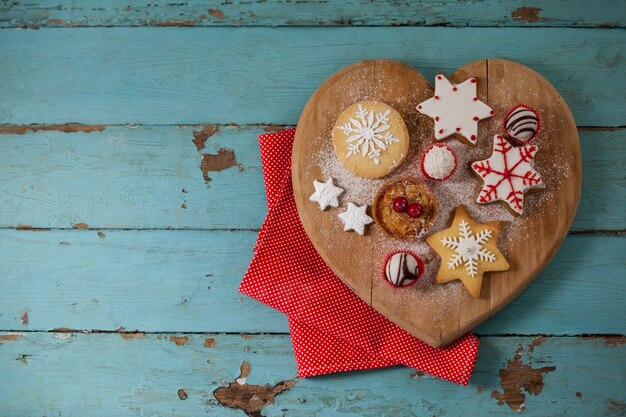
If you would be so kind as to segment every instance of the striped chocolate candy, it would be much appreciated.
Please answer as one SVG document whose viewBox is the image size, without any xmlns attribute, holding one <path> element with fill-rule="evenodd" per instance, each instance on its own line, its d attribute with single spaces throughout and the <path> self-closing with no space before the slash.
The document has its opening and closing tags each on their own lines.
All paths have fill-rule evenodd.
<svg viewBox="0 0 626 417">
<path fill-rule="evenodd" d="M 387 259 L 384 272 L 385 279 L 392 285 L 398 287 L 405 287 L 417 282 L 423 271 L 423 263 L 418 256 L 407 252 L 399 252 L 391 254 Z"/>
<path fill-rule="evenodd" d="M 511 109 L 507 115 L 504 123 L 506 132 L 508 137 L 521 144 L 527 143 L 535 137 L 539 130 L 539 117 L 536 111 L 531 107 L 524 105 L 519 105 Z"/>
</svg>

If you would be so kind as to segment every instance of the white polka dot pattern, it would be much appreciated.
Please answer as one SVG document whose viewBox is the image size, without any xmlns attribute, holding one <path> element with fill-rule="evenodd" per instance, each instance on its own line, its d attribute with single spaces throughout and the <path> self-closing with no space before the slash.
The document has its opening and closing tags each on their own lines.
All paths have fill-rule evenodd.
<svg viewBox="0 0 626 417">
<path fill-rule="evenodd" d="M 328 267 L 314 249 L 300 222 L 294 202 L 290 172 L 291 152 L 295 128 L 280 132 L 260 135 L 259 140 L 269 210 L 255 246 L 255 254 L 240 286 L 241 292 L 286 314 L 288 318 L 299 378 L 335 372 L 383 367 L 402 364 L 459 384 L 467 385 L 477 357 L 479 341 L 471 332 L 444 348 L 435 349 L 407 333 L 358 298 Z"/>
</svg>

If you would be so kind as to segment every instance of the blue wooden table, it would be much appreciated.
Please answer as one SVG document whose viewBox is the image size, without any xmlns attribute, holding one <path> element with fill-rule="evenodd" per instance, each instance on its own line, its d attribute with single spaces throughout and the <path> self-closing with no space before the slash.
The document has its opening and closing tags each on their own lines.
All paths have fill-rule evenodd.
<svg viewBox="0 0 626 417">
<path fill-rule="evenodd" d="M 578 416 L 626 415 L 626 184 L 626 3 L 617 0 L 589 4 L 582 0 L 520 3 L 509 0 L 390 2 L 355 0 L 336 2 L 266 0 L 210 2 L 3 0 L 0 4 L 0 416 L 363 416 L 453 416 L 507 414 Z M 251 257 L 255 238 L 266 211 L 257 134 L 295 124 L 308 97 L 325 78 L 348 63 L 368 58 L 392 58 L 411 64 L 431 80 L 436 72 L 449 73 L 466 62 L 485 57 L 507 57 L 534 68 L 556 86 L 570 106 L 579 126 L 583 163 L 583 195 L 572 230 L 553 262 L 522 295 L 494 318 L 475 329 L 482 343 L 475 372 L 468 387 L 460 387 L 402 367 L 298 380 L 285 317 L 237 293 L 238 284 Z"/>
</svg>

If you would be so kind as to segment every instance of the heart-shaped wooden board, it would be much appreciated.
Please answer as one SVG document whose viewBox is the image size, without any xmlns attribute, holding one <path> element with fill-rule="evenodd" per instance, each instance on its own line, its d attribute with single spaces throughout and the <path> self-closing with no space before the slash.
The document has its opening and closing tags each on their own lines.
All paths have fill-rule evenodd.
<svg viewBox="0 0 626 417">
<path fill-rule="evenodd" d="M 449 227 L 456 205 L 464 204 L 474 219 L 481 221 L 505 220 L 505 226 L 497 244 L 509 261 L 511 270 L 485 273 L 480 299 L 472 298 L 459 280 L 441 285 L 433 282 L 441 261 L 422 239 L 406 242 L 391 238 L 376 224 L 369 225 L 365 236 L 343 231 L 343 226 L 337 215 L 344 210 L 348 202 L 371 206 L 378 188 L 385 180 L 405 175 L 421 178 L 418 161 L 422 151 L 433 141 L 433 121 L 416 110 L 417 104 L 433 96 L 433 88 L 419 72 L 402 63 L 386 60 L 369 60 L 350 65 L 331 76 L 313 94 L 303 111 L 297 127 L 292 157 L 292 179 L 296 204 L 303 226 L 316 249 L 332 270 L 363 300 L 403 329 L 434 347 L 444 346 L 493 315 L 514 298 L 533 280 L 552 258 L 563 241 L 574 218 L 581 191 L 581 159 L 577 129 L 569 108 L 554 87 L 536 72 L 518 63 L 500 59 L 488 59 L 468 63 L 449 77 L 452 82 L 459 83 L 471 77 L 478 79 L 478 97 L 496 111 L 495 116 L 480 122 L 477 145 L 472 147 L 450 138 L 445 141 L 454 148 L 459 158 L 459 168 L 451 180 L 430 185 L 439 199 L 440 213 L 430 233 Z M 516 217 L 500 201 L 485 205 L 475 203 L 482 181 L 470 171 L 470 162 L 490 157 L 494 134 L 503 134 L 503 120 L 507 111 L 517 104 L 527 104 L 538 110 L 541 121 L 541 133 L 532 143 L 539 146 L 535 167 L 542 177 L 547 189 L 526 194 L 524 214 Z M 382 180 L 368 180 L 356 177 L 341 166 L 333 151 L 331 133 L 338 115 L 351 104 L 370 98 L 387 103 L 403 116 L 410 134 L 409 154 L 401 166 Z M 418 284 L 404 288 L 394 288 L 383 280 L 381 272 L 387 254 L 399 249 L 411 249 L 426 260 L 426 270 Z M 309 198 L 314 191 L 313 180 L 323 181 L 331 176 L 346 191 L 340 198 L 340 207 L 322 211 Z"/>
</svg>

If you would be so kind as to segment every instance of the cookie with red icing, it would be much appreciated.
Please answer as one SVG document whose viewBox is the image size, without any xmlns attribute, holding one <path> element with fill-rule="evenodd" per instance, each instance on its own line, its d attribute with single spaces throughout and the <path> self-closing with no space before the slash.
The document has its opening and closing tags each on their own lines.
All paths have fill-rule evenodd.
<svg viewBox="0 0 626 417">
<path fill-rule="evenodd" d="M 515 147 L 506 140 L 503 136 L 495 135 L 493 145 L 493 154 L 487 159 L 471 163 L 472 170 L 483 179 L 484 183 L 477 199 L 478 203 L 484 204 L 499 200 L 505 202 L 513 212 L 519 215 L 523 213 L 524 194 L 529 190 L 545 187 L 540 175 L 534 168 L 535 156 L 538 150 L 538 145 L 528 145 Z"/>
<path fill-rule="evenodd" d="M 472 145 L 476 144 L 478 132 L 478 122 L 494 115 L 495 111 L 477 98 L 477 78 L 470 78 L 459 84 L 453 84 L 442 74 L 437 74 L 435 82 L 435 91 L 434 96 L 418 105 L 417 111 L 434 119 L 434 136 L 436 140 L 441 140 L 454 135 L 463 137 Z"/>
</svg>

